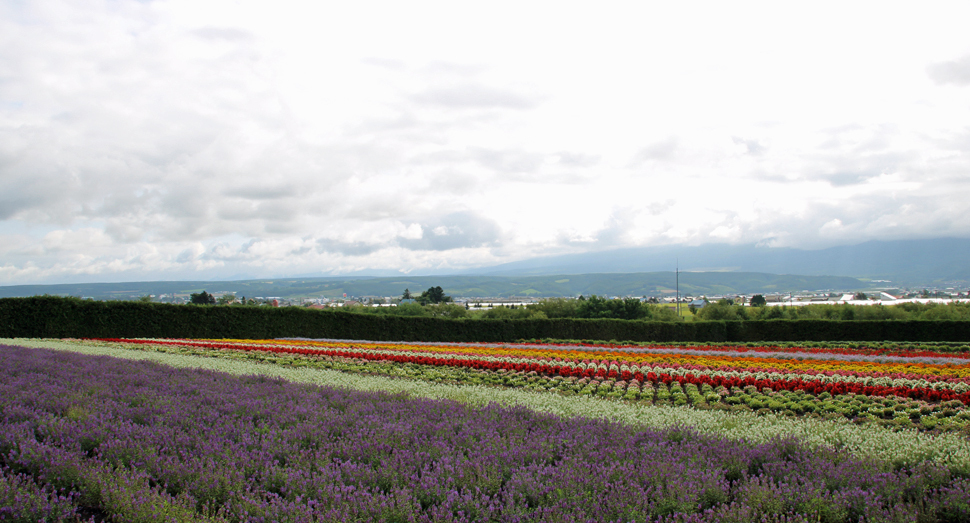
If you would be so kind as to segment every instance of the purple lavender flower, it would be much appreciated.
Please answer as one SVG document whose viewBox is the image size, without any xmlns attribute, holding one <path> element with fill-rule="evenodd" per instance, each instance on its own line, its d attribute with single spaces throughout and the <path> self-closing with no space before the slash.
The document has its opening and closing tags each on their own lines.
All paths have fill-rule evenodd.
<svg viewBox="0 0 970 523">
<path fill-rule="evenodd" d="M 793 439 L 756 444 L 702 435 L 685 426 L 666 430 L 645 430 L 599 420 L 562 418 L 494 404 L 478 409 L 461 403 L 297 384 L 259 376 L 238 377 L 209 371 L 176 369 L 156 364 L 35 349 L 0 346 L 0 463 L 3 467 L 0 513 L 5 518 L 25 496 L 47 500 L 28 519 L 71 520 L 76 514 L 121 520 L 165 521 L 217 516 L 233 521 L 676 521 L 825 520 L 840 521 L 943 520 L 969 516 L 970 483 L 944 468 L 928 465 L 898 471 L 888 463 L 859 459 L 841 450 L 808 448 Z"/>
</svg>

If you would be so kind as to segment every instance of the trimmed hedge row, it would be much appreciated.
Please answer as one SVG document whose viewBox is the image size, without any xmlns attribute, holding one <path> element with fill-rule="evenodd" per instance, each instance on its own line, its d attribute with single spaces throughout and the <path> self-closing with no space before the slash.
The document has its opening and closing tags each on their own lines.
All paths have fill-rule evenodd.
<svg viewBox="0 0 970 523">
<path fill-rule="evenodd" d="M 0 299 L 0 337 L 64 338 L 70 337 L 223 338 L 262 338 L 295 337 L 396 341 L 504 342 L 541 338 L 674 342 L 853 341 L 970 341 L 970 321 L 891 321 L 784 320 L 685 322 L 661 322 L 602 319 L 458 320 L 416 317 L 386 316 L 288 307 L 284 308 L 176 305 L 133 302 L 104 302 L 45 296 L 41 297 Z"/>
</svg>

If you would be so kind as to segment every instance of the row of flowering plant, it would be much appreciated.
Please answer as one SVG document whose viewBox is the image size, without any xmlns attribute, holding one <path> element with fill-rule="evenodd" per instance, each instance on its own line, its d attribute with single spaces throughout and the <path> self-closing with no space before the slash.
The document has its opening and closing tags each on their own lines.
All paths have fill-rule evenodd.
<svg viewBox="0 0 970 523">
<path fill-rule="evenodd" d="M 527 349 L 528 355 L 519 347 L 504 349 L 500 346 L 440 345 L 361 342 L 337 342 L 325 340 L 162 340 L 104 339 L 108 341 L 162 345 L 179 345 L 228 350 L 255 351 L 320 356 L 333 356 L 366 360 L 479 369 L 534 372 L 547 377 L 605 379 L 669 384 L 673 383 L 733 387 L 753 386 L 760 390 L 766 388 L 777 391 L 803 391 L 813 394 L 891 396 L 935 402 L 957 401 L 970 405 L 970 361 L 963 360 L 941 363 L 859 361 L 835 359 L 784 360 L 761 355 L 727 354 L 718 357 L 683 354 L 674 346 L 669 353 L 631 354 L 626 359 L 617 359 L 614 351 L 605 356 L 600 352 L 554 347 L 542 350 L 537 347 Z"/>
<path fill-rule="evenodd" d="M 893 430 L 908 429 L 938 433 L 970 433 L 970 410 L 960 397 L 965 378 L 933 376 L 877 377 L 878 371 L 822 374 L 746 371 L 743 363 L 735 363 L 735 369 L 695 371 L 675 364 L 638 367 L 612 360 L 598 363 L 594 357 L 580 361 L 552 360 L 503 356 L 491 346 L 487 354 L 474 355 L 474 347 L 439 344 L 400 344 L 322 341 L 295 343 L 283 340 L 115 340 L 86 342 L 136 349 L 245 359 L 260 362 L 333 369 L 353 373 L 405 377 L 437 382 L 493 386 L 551 392 L 564 396 L 579 395 L 619 400 L 645 405 L 687 406 L 702 410 L 746 411 L 825 419 L 847 418 L 857 423 L 878 424 Z"/>
</svg>

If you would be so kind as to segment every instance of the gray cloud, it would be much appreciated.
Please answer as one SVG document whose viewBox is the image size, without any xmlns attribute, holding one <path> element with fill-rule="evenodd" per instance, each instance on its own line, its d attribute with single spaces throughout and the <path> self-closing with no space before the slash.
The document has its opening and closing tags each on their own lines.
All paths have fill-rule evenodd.
<svg viewBox="0 0 970 523">
<path fill-rule="evenodd" d="M 906 170 L 913 162 L 919 160 L 916 155 L 906 152 L 883 151 L 875 154 L 863 155 L 844 154 L 825 158 L 824 163 L 816 169 L 812 169 L 806 172 L 806 179 L 824 179 L 834 186 L 843 186 L 863 183 L 884 174 L 894 174 Z"/>
<path fill-rule="evenodd" d="M 222 28 L 208 26 L 190 31 L 192 35 L 208 40 L 244 41 L 250 41 L 255 39 L 254 35 L 250 32 L 242 29 L 234 28 Z"/>
<path fill-rule="evenodd" d="M 475 170 L 456 167 L 466 164 L 483 167 L 494 173 L 499 180 L 505 181 L 573 184 L 588 181 L 590 174 L 585 170 L 600 163 L 600 156 L 577 153 L 562 152 L 551 155 L 517 148 L 511 149 L 496 149 L 480 147 L 469 147 L 464 150 L 445 150 L 413 157 L 409 159 L 409 165 L 425 170 L 430 166 L 435 166 L 430 181 L 429 189 L 441 189 L 456 193 L 463 193 L 480 188 L 482 183 L 487 183 L 487 179 L 480 179 L 471 173 Z"/>
<path fill-rule="evenodd" d="M 757 156 L 762 154 L 767 151 L 767 147 L 763 146 L 758 140 L 743 139 L 738 137 L 732 137 L 733 142 L 738 145 L 742 145 L 746 147 L 746 153 Z"/>
<path fill-rule="evenodd" d="M 188 263 L 194 261 L 200 254 L 192 249 L 186 249 L 181 252 L 178 255 L 174 260 L 178 263 Z"/>
<path fill-rule="evenodd" d="M 509 90 L 497 89 L 474 84 L 462 85 L 444 88 L 435 88 L 413 95 L 410 99 L 419 103 L 453 109 L 532 109 L 539 105 L 539 101 L 534 97 L 523 95 Z"/>
<path fill-rule="evenodd" d="M 238 187 L 230 187 L 221 192 L 226 196 L 237 197 L 252 200 L 271 200 L 295 197 L 300 194 L 299 188 L 293 185 L 273 184 L 275 185 L 250 185 Z"/>
<path fill-rule="evenodd" d="M 316 248 L 318 252 L 334 253 L 349 256 L 366 256 L 388 246 L 387 245 L 373 244 L 369 244 L 365 242 L 343 242 L 331 239 L 321 238 L 316 241 Z"/>
<path fill-rule="evenodd" d="M 771 239 L 773 245 L 799 246 L 803 248 L 817 248 L 862 242 L 876 238 L 885 240 L 932 237 L 966 237 L 970 232 L 970 227 L 964 225 L 970 217 L 970 211 L 954 207 L 957 198 L 913 194 L 903 198 L 889 195 L 872 196 L 854 201 L 850 204 L 812 203 L 802 212 L 790 215 L 779 215 L 772 213 L 764 213 L 756 219 L 743 222 L 743 242 L 754 242 Z"/>
<path fill-rule="evenodd" d="M 853 123 L 854 124 L 841 125 L 820 130 L 827 138 L 815 148 L 829 150 L 845 147 L 847 143 L 851 144 L 851 135 L 854 133 L 866 132 L 866 127 L 862 125 Z"/>
<path fill-rule="evenodd" d="M 587 250 L 604 250 L 619 246 L 624 244 L 628 235 L 635 227 L 635 220 L 640 211 L 636 208 L 616 208 L 611 212 L 604 225 L 593 233 L 590 237 L 578 238 L 572 236 L 567 233 L 560 233 L 557 238 L 557 244 L 562 246 L 577 247 Z"/>
<path fill-rule="evenodd" d="M 727 209 L 717 211 L 723 216 L 719 221 L 706 224 L 692 231 L 690 236 L 682 241 L 708 243 L 716 229 L 721 228 L 737 231 L 729 238 L 732 243 L 750 243 L 776 247 L 785 246 L 811 249 L 858 243 L 874 239 L 887 240 L 938 237 L 970 237 L 970 209 L 961 204 L 961 194 L 950 191 L 933 192 L 923 189 L 911 192 L 871 194 L 848 201 L 810 201 L 793 212 L 778 212 L 773 209 L 753 207 L 746 214 Z"/>
<path fill-rule="evenodd" d="M 18 179 L 0 174 L 0 179 L 3 183 L 5 189 L 0 197 L 0 220 L 13 219 L 25 211 L 38 208 L 51 199 L 53 192 L 62 192 L 59 199 L 66 199 L 63 188 L 59 191 L 56 186 L 52 190 L 46 190 L 42 181 L 37 179 L 29 180 Z"/>
<path fill-rule="evenodd" d="M 126 217 L 119 217 L 108 221 L 105 226 L 105 233 L 118 243 L 130 244 L 140 241 L 144 238 L 145 232 L 143 228 L 127 223 Z"/>
<path fill-rule="evenodd" d="M 456 212 L 420 221 L 421 238 L 397 236 L 386 241 L 346 241 L 330 238 L 320 238 L 315 241 L 316 252 L 339 254 L 345 256 L 366 256 L 384 249 L 402 248 L 411 251 L 447 251 L 456 249 L 498 246 L 503 236 L 500 228 L 494 221 L 471 212 Z"/>
<path fill-rule="evenodd" d="M 457 195 L 471 194 L 481 189 L 482 183 L 476 176 L 464 173 L 457 169 L 447 169 L 434 174 L 429 178 L 428 191 L 433 190 L 437 192 L 445 192 Z"/>
<path fill-rule="evenodd" d="M 559 158 L 558 162 L 563 166 L 582 168 L 591 167 L 597 165 L 601 160 L 601 155 L 593 155 L 563 151 L 557 154 Z"/>
<path fill-rule="evenodd" d="M 837 187 L 854 185 L 864 183 L 870 179 L 880 175 L 880 171 L 870 170 L 871 171 L 838 172 L 822 174 L 816 177 L 825 179 L 833 186 Z"/>
<path fill-rule="evenodd" d="M 608 248 L 625 243 L 625 238 L 630 231 L 635 226 L 633 221 L 636 216 L 637 212 L 632 209 L 615 210 L 610 216 L 605 227 L 596 232 L 596 242 L 600 248 Z"/>
<path fill-rule="evenodd" d="M 899 174 L 908 178 L 918 179 L 922 177 L 921 155 L 907 147 L 901 147 L 897 142 L 902 132 L 894 126 L 888 125 L 868 126 L 848 125 L 827 130 L 827 136 L 818 149 L 805 155 L 806 165 L 797 177 L 807 180 L 824 180 L 836 187 L 860 184 L 884 174 Z M 772 173 L 763 176 L 771 177 L 779 175 Z"/>
<path fill-rule="evenodd" d="M 663 141 L 651 144 L 641 149 L 634 157 L 632 161 L 632 165 L 637 165 L 649 161 L 668 161 L 674 159 L 676 153 L 679 147 L 679 140 L 675 137 L 671 136 Z"/>
<path fill-rule="evenodd" d="M 676 203 L 676 201 L 672 199 L 668 199 L 663 202 L 655 202 L 648 205 L 645 209 L 652 215 L 660 215 L 673 207 Z"/>
<path fill-rule="evenodd" d="M 947 84 L 966 85 L 970 85 L 970 54 L 957 60 L 942 62 L 930 65 L 927 69 L 927 73 L 932 80 L 938 84 L 943 85 Z"/>
<path fill-rule="evenodd" d="M 437 218 L 428 220 L 422 223 L 423 236 L 419 239 L 412 239 L 400 238 L 397 242 L 403 247 L 410 250 L 419 250 L 442 251 L 463 248 L 486 247 L 498 244 L 502 238 L 501 229 L 495 221 L 472 212 L 456 212 Z"/>
<path fill-rule="evenodd" d="M 469 149 L 469 153 L 477 162 L 483 166 L 501 173 L 511 174 L 522 173 L 531 173 L 536 171 L 544 160 L 544 155 L 518 150 L 497 150 L 474 147 Z"/>
</svg>

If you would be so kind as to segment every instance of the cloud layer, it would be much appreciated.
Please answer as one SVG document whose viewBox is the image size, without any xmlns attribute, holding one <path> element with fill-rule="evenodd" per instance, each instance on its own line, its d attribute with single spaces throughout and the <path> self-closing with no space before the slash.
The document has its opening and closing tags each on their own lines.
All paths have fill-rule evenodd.
<svg viewBox="0 0 970 523">
<path fill-rule="evenodd" d="M 345 273 L 363 270 L 420 271 L 467 269 L 537 256 L 639 245 L 722 242 L 815 248 L 877 239 L 970 236 L 966 197 L 970 182 L 970 52 L 961 22 L 970 12 L 962 2 L 936 4 L 917 13 L 876 4 L 818 4 L 797 14 L 771 2 L 730 7 L 712 2 L 669 7 L 571 9 L 557 3 L 493 3 L 475 8 L 449 3 L 351 3 L 346 6 L 218 2 L 56 1 L 0 4 L 0 277 L 0 284 Z M 833 20 L 828 10 L 836 5 L 843 15 Z"/>
</svg>

